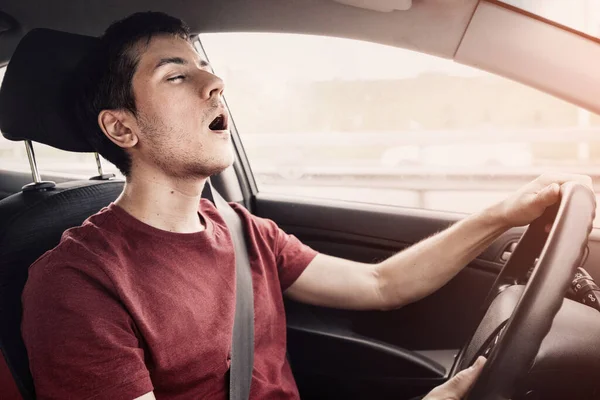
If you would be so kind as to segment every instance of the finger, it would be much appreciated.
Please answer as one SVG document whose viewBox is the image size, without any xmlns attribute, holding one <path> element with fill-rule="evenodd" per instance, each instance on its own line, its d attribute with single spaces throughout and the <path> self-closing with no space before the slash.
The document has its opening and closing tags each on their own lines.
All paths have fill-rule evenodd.
<svg viewBox="0 0 600 400">
<path fill-rule="evenodd" d="M 460 398 L 464 397 L 475 382 L 479 376 L 485 364 L 486 360 L 485 358 L 480 356 L 471 367 L 460 372 L 438 388 L 441 389 L 446 393 L 447 393 L 453 398 Z"/>
<path fill-rule="evenodd" d="M 559 200 L 560 188 L 559 184 L 553 183 L 547 186 L 539 192 L 538 192 L 536 196 L 535 201 L 546 207 L 551 205 L 555 203 Z"/>
<path fill-rule="evenodd" d="M 578 174 L 556 173 L 546 174 L 539 176 L 536 180 L 545 186 L 553 183 L 557 183 L 560 185 L 567 182 L 572 181 L 577 182 L 586 186 L 593 190 L 593 183 L 591 177 L 584 175 Z"/>
</svg>

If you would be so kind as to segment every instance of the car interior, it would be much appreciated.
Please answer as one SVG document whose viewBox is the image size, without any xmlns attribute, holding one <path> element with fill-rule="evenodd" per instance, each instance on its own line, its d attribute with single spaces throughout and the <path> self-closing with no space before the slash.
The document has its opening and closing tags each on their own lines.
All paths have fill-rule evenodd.
<svg viewBox="0 0 600 400">
<path fill-rule="evenodd" d="M 106 171 L 88 143 L 78 137 L 67 105 L 69 74 L 110 23 L 140 10 L 162 11 L 185 20 L 194 34 L 228 32 L 273 32 L 357 39 L 440 57 L 522 83 L 595 113 L 600 113 L 600 39 L 497 0 L 302 0 L 217 0 L 168 2 L 155 0 L 37 2 L 30 0 L 4 0 L 0 6 L 0 66 L 7 66 L 0 92 L 0 131 L 6 140 L 23 142 L 30 170 L 17 171 L 0 165 L 0 399 L 35 399 L 35 391 L 20 330 L 21 295 L 29 267 L 40 255 L 57 245 L 64 230 L 78 225 L 117 198 L 125 182 Z M 600 365 L 600 312 L 594 279 L 600 279 L 600 230 L 593 227 L 597 198 L 580 185 L 564 185 L 560 204 L 552 208 L 531 226 L 509 229 L 443 288 L 418 302 L 390 311 L 354 311 L 331 309 L 286 301 L 288 355 L 302 399 L 417 399 L 472 363 L 480 354 L 491 360 L 469 399 L 592 399 L 600 397 L 600 385 L 596 378 Z M 266 192 L 260 190 L 244 147 L 244 131 L 232 129 L 236 160 L 231 168 L 211 178 L 214 187 L 227 201 L 240 203 L 257 216 L 274 220 L 279 226 L 319 252 L 363 262 L 378 262 L 448 227 L 466 216 L 461 213 Z M 98 163 L 97 174 L 75 179 L 74 174 L 45 171 L 34 155 L 38 143 L 68 152 L 89 153 L 89 161 Z M 234 124 L 237 113 L 230 109 Z M 552 222 L 550 233 L 543 229 Z"/>
</svg>

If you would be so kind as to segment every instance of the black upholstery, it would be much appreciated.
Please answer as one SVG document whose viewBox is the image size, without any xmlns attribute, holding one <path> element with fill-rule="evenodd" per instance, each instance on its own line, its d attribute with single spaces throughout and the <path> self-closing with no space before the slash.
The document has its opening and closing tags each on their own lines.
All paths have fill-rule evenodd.
<svg viewBox="0 0 600 400">
<path fill-rule="evenodd" d="M 98 39 L 93 37 L 78 35 L 47 29 L 34 29 L 23 37 L 8 65 L 0 92 L 0 131 L 8 140 L 22 140 L 27 139 L 68 151 L 81 152 L 93 152 L 94 150 L 76 130 L 69 102 L 70 88 L 77 66 L 89 51 L 93 51 Z"/>
<path fill-rule="evenodd" d="M 80 225 L 84 220 L 117 198 L 123 187 L 123 181 L 75 181 L 57 185 L 53 190 L 42 192 L 21 192 L 0 201 L 0 346 L 19 388 L 26 399 L 33 399 L 33 385 L 28 366 L 28 361 L 20 330 L 21 316 L 21 294 L 27 278 L 28 267 L 45 252 L 57 245 L 63 232 L 68 228 Z"/>
<path fill-rule="evenodd" d="M 66 229 L 79 225 L 87 218 L 117 198 L 123 187 L 123 181 L 75 181 L 59 184 L 50 190 L 21 192 L 0 200 L 0 348 L 25 400 L 35 399 L 34 387 L 28 365 L 28 359 L 20 331 L 22 309 L 21 296 L 28 274 L 28 268 L 38 257 L 55 246 Z M 66 100 L 69 80 L 78 62 L 96 39 L 43 29 L 37 29 L 27 34 L 18 47 L 13 58 L 8 66 L 0 92 L 0 129 L 5 137 L 12 140 L 26 139 L 51 145 L 64 150 L 87 152 L 93 151 L 90 145 L 80 136 L 72 123 Z"/>
</svg>

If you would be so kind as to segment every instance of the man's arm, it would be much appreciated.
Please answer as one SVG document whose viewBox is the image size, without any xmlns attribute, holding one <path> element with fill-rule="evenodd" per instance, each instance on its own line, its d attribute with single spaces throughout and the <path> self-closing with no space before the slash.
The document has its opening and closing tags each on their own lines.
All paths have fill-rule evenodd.
<svg viewBox="0 0 600 400">
<path fill-rule="evenodd" d="M 31 361 L 30 366 L 38 398 L 71 398 L 82 399 L 94 394 L 96 399 L 123 398 L 134 399 L 151 392 L 153 388 L 149 373 L 144 362 L 144 352 L 139 343 L 132 319 L 116 295 L 112 281 L 89 257 L 79 262 L 68 258 L 63 248 L 61 253 L 43 258 L 31 266 L 22 297 L 23 310 L 22 335 Z M 78 251 L 73 245 L 69 250 Z"/>
<path fill-rule="evenodd" d="M 442 232 L 427 239 L 377 264 L 366 264 L 320 254 L 309 265 L 299 278 L 286 292 L 289 297 L 299 301 L 330 307 L 352 309 L 393 309 L 415 301 L 426 296 L 441 287 L 460 271 L 463 267 L 493 242 L 506 229 L 500 219 L 494 216 L 490 209 L 482 213 L 471 216 L 461 221 Z"/>
<path fill-rule="evenodd" d="M 482 212 L 466 218 L 447 229 L 377 264 L 365 264 L 319 254 L 309 265 L 295 283 L 286 290 L 286 295 L 296 300 L 312 304 L 330 307 L 352 309 L 393 309 L 421 299 L 444 285 L 508 228 L 527 224 L 539 217 L 547 207 L 559 199 L 559 185 L 567 181 L 577 181 L 591 187 L 591 180 L 588 176 L 562 174 L 539 177 L 502 202 L 495 205 Z"/>
</svg>

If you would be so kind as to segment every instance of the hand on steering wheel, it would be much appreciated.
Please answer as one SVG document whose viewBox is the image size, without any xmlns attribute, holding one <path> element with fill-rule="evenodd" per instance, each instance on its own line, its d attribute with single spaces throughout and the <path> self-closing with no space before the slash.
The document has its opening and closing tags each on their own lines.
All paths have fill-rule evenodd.
<svg viewBox="0 0 600 400">
<path fill-rule="evenodd" d="M 579 266 L 591 231 L 595 213 L 595 196 L 588 184 L 569 182 L 560 186 L 560 203 L 549 208 L 530 225 L 509 260 L 500 273 L 489 294 L 485 306 L 487 310 L 476 332 L 460 353 L 457 362 L 457 371 L 467 366 L 478 354 L 488 354 L 488 360 L 478 379 L 465 397 L 474 400 L 504 400 L 512 398 L 523 377 L 527 375 L 535 360 L 541 343 L 549 331 L 554 317 L 560 308 L 575 269 Z M 500 324 L 490 324 L 496 317 L 499 307 L 496 303 L 506 293 L 518 293 L 518 297 L 514 297 L 512 317 Z M 530 265 L 535 265 L 528 280 L 525 277 Z M 550 222 L 552 226 L 549 231 L 545 229 Z M 504 308 L 510 305 L 501 302 Z"/>
<path fill-rule="evenodd" d="M 562 174 L 544 174 L 520 188 L 500 203 L 500 213 L 502 218 L 506 221 L 506 225 L 511 227 L 522 226 L 529 224 L 540 217 L 548 207 L 560 200 L 560 193 L 561 185 L 568 182 L 574 183 L 575 182 L 592 189 L 592 181 L 590 177 L 585 175 L 571 174 Z"/>
<path fill-rule="evenodd" d="M 482 370 L 486 360 L 482 357 L 479 357 L 473 365 L 455 375 L 449 380 L 443 384 L 435 388 L 425 397 L 421 400 L 459 400 L 463 398 L 476 381 Z"/>
</svg>

